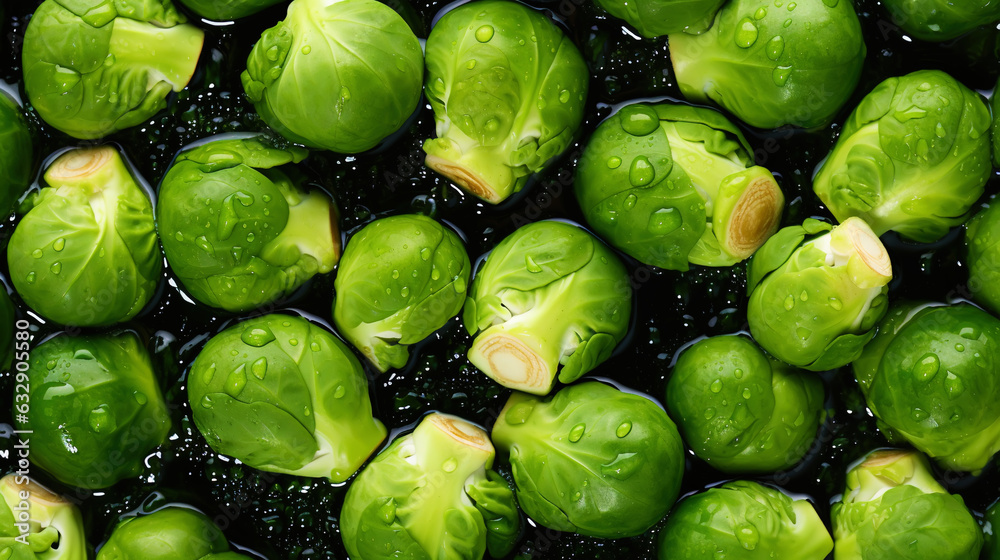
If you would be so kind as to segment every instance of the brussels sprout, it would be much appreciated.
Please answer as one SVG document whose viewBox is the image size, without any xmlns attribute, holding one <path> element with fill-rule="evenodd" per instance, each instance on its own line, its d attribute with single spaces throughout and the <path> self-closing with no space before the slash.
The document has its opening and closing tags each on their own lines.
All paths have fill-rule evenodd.
<svg viewBox="0 0 1000 560">
<path fill-rule="evenodd" d="M 64 483 L 83 488 L 107 488 L 120 480 L 143 473 L 145 456 L 165 440 L 170 428 L 170 418 L 147 352 L 133 332 L 125 332 L 117 335 L 82 336 L 59 335 L 44 342 L 31 351 L 28 369 L 30 413 L 21 409 L 21 401 L 16 401 L 13 410 L 18 429 L 33 431 L 30 460 Z"/>
<path fill-rule="evenodd" d="M 799 371 L 769 357 L 750 340 L 739 336 L 721 336 L 701 340 L 681 353 L 667 384 L 666 404 L 672 418 L 676 419 L 685 440 L 698 457 L 720 470 L 729 473 L 772 472 L 792 467 L 802 459 L 815 440 L 823 411 L 824 392 L 821 380 L 816 376 Z"/>
<path fill-rule="evenodd" d="M 425 141 L 426 165 L 451 180 L 470 193 L 490 203 L 499 203 L 525 186 L 529 175 L 542 169 L 553 159 L 567 149 L 582 121 L 587 91 L 589 72 L 581 55 L 570 39 L 543 14 L 518 3 L 504 0 L 483 0 L 459 6 L 445 14 L 432 30 L 426 44 L 427 96 L 435 114 L 437 138 Z"/>
<path fill-rule="evenodd" d="M 61 324 L 86 326 L 107 325 L 130 319 L 139 313 L 153 295 L 160 277 L 162 267 L 150 199 L 132 176 L 116 150 L 109 146 L 66 151 L 42 175 L 47 185 L 32 201 L 33 206 L 17 226 L 11 238 L 7 258 L 14 287 L 26 303 L 43 316 Z"/>
<path fill-rule="evenodd" d="M 286 296 L 316 274 L 332 272 L 340 254 L 340 239 L 335 208 L 328 196 L 318 190 L 307 192 L 302 188 L 303 179 L 289 163 L 299 163 L 307 154 L 302 148 L 278 149 L 262 138 L 219 140 L 182 152 L 167 173 L 160 188 L 157 218 L 163 246 L 169 264 L 184 286 L 198 301 L 230 311 L 241 311 L 256 308 Z"/>
<path fill-rule="evenodd" d="M 969 271 L 968 289 L 974 300 L 995 312 L 1000 314 L 1000 251 L 1000 205 L 993 201 L 989 206 L 981 211 L 968 223 L 965 238 L 968 251 L 966 261 Z"/>
<path fill-rule="evenodd" d="M 12 560 L 88 560 L 88 551 L 81 514 L 75 505 L 25 476 L 10 474 L 0 479 L 0 556 Z"/>
<path fill-rule="evenodd" d="M 828 224 L 810 219 L 801 225 L 782 229 L 764 244 L 751 261 L 748 272 L 748 321 L 751 335 L 762 348 L 784 362 L 814 371 L 822 371 L 846 365 L 859 356 L 864 346 L 874 335 L 874 326 L 887 310 L 887 285 L 892 277 L 891 263 L 886 250 L 867 224 L 858 218 L 849 218 L 840 225 L 832 227 Z"/>
<path fill-rule="evenodd" d="M 990 112 L 981 97 L 941 71 L 924 70 L 884 81 L 865 97 L 847 121 L 830 156 L 822 164 L 814 180 L 814 192 L 840 221 L 854 215 L 864 219 L 878 236 L 890 230 L 919 242 L 933 242 L 944 236 L 951 227 L 964 222 L 971 207 L 982 193 L 992 171 L 990 159 Z"/>
<path fill-rule="evenodd" d="M 940 42 L 956 38 L 980 26 L 990 24 L 1000 19 L 1000 4 L 995 0 L 883 0 L 883 4 L 892 16 L 893 20 L 908 34 L 925 41 Z"/>
<path fill-rule="evenodd" d="M 752 167 L 752 152 L 741 132 L 721 114 L 711 109 L 671 104 L 632 104 L 621 109 L 597 128 L 577 165 L 575 192 L 589 224 L 613 245 L 646 264 L 674 270 L 688 270 L 688 262 L 710 266 L 730 266 L 749 257 L 777 229 L 785 199 L 770 172 L 761 167 Z"/>
<path fill-rule="evenodd" d="M 708 32 L 697 36 L 676 32 L 669 36 L 670 51 L 676 77 L 682 93 L 690 102 L 715 102 L 749 125 L 762 128 L 773 128 L 788 124 L 808 128 L 823 126 L 829 123 L 852 94 L 859 80 L 866 52 L 859 20 L 850 1 L 809 1 L 790 2 L 784 7 L 775 5 L 771 0 L 734 0 L 724 5 Z"/>
<path fill-rule="evenodd" d="M 958 495 L 951 495 L 933 478 L 925 458 L 917 452 L 896 450 L 879 450 L 871 453 L 847 474 L 846 488 L 841 502 L 833 504 L 831 512 L 835 542 L 834 559 L 839 560 L 886 560 L 902 558 L 914 558 L 944 560 L 976 560 L 983 543 L 983 537 L 979 526 Z"/>
<path fill-rule="evenodd" d="M 640 395 L 621 391 L 598 382 L 586 382 L 564 388 L 553 396 L 543 398 L 515 392 L 508 400 L 493 428 L 492 437 L 499 450 L 508 453 L 519 502 L 524 512 L 546 527 L 595 537 L 612 538 L 640 535 L 667 514 L 678 495 L 684 469 L 684 447 L 676 427 L 663 409 L 652 400 Z"/>
<path fill-rule="evenodd" d="M 943 306 L 907 303 L 894 306 L 880 324 L 876 335 L 853 364 L 853 369 L 871 411 L 893 437 L 900 437 L 933 458 L 945 468 L 966 471 L 980 471 L 1000 448 L 1000 380 L 995 373 L 1000 366 L 1000 320 L 971 305 Z"/>
<path fill-rule="evenodd" d="M 491 557 L 500 558 L 509 555 L 520 532 L 520 519 L 512 491 L 504 479 L 491 470 L 495 452 L 488 436 L 482 429 L 454 416 L 433 413 L 423 418 L 412 433 L 399 437 L 366 467 L 348 489 L 342 510 L 340 530 L 349 556 L 360 560 L 403 558 L 434 560 L 480 560 L 488 548 Z"/>
<path fill-rule="evenodd" d="M 353 474 L 385 438 L 386 430 L 382 423 L 373 418 L 366 379 L 361 365 L 344 343 L 325 330 L 299 317 L 271 314 L 241 322 L 213 337 L 198 354 L 189 373 L 188 396 L 196 425 L 213 449 L 220 453 L 234 457 L 256 469 L 301 476 L 326 477 L 341 483 Z"/>
<path fill-rule="evenodd" d="M 31 183 L 34 159 L 32 138 L 20 107 L 2 91 L 0 91 L 0 219 L 6 219 L 14 210 L 17 201 Z"/>
<path fill-rule="evenodd" d="M 468 331 L 475 339 L 468 353 L 469 361 L 501 385 L 526 392 L 543 395 L 552 390 L 560 363 L 558 379 L 565 384 L 574 381 L 607 359 L 628 330 L 631 312 L 632 291 L 625 268 L 613 252 L 583 229 L 563 222 L 543 221 L 519 228 L 494 248 L 476 273 L 463 313 L 463 321 Z"/>
<path fill-rule="evenodd" d="M 597 4 L 613 16 L 625 21 L 645 37 L 652 38 L 668 34 L 682 32 L 696 34 L 703 32 L 709 28 L 716 13 L 726 0 L 594 0 Z"/>
<path fill-rule="evenodd" d="M 76 138 L 93 139 L 140 124 L 165 108 L 167 94 L 183 90 L 194 74 L 204 41 L 204 32 L 188 23 L 169 0 L 147 0 L 132 2 L 100 0 L 45 0 L 29 20 L 23 43 L 24 86 L 32 106 L 48 124 Z"/>
<path fill-rule="evenodd" d="M 202 560 L 210 554 L 226 552 L 230 546 L 222 532 L 209 517 L 198 511 L 185 507 L 171 506 L 146 515 L 127 518 L 119 523 L 97 554 L 97 560 L 132 560 L 140 558 L 144 560 Z"/>
<path fill-rule="evenodd" d="M 180 2 L 200 16 L 211 20 L 220 21 L 235 20 L 258 12 L 271 6 L 281 3 L 286 0 L 180 0 Z"/>
<path fill-rule="evenodd" d="M 793 499 L 776 489 L 750 481 L 732 481 L 685 498 L 673 510 L 660 534 L 659 545 L 659 560 L 696 560 L 776 558 L 784 560 L 823 560 L 833 549 L 833 541 L 826 527 L 811 504 L 803 499 Z"/>
<path fill-rule="evenodd" d="M 406 215 L 379 219 L 367 225 L 351 238 L 336 277 L 333 315 L 337 326 L 347 339 L 367 357 L 379 371 L 404 367 L 409 356 L 408 346 L 422 340 L 442 327 L 462 309 L 468 285 L 471 265 L 467 254 L 458 236 L 432 219 L 422 215 Z"/>
<path fill-rule="evenodd" d="M 287 139 L 311 147 L 346 153 L 356 153 L 371 149 L 402 126 L 416 108 L 421 95 L 423 64 L 419 41 L 404 20 L 388 6 L 376 0 L 293 0 L 288 8 L 286 19 L 263 33 L 251 52 L 241 78 L 247 96 L 265 122 Z"/>
</svg>

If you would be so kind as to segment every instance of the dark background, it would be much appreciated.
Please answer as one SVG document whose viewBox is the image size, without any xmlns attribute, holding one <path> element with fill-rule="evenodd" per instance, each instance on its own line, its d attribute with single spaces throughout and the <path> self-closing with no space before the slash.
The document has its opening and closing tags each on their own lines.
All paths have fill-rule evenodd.
<svg viewBox="0 0 1000 560">
<path fill-rule="evenodd" d="M 175 420 L 169 440 L 147 459 L 146 473 L 98 493 L 61 486 L 36 468 L 32 475 L 81 503 L 90 544 L 99 546 L 121 515 L 170 502 L 188 502 L 215 518 L 231 541 L 270 559 L 345 558 L 336 520 L 346 486 L 325 481 L 259 472 L 214 454 L 191 423 L 184 382 L 185 371 L 206 339 L 237 318 L 184 300 L 166 268 L 160 294 L 144 312 L 126 326 L 147 340 Z M 590 66 L 591 80 L 584 126 L 577 143 L 515 198 L 495 208 L 470 198 L 422 166 L 421 143 L 433 134 L 433 115 L 425 101 L 398 139 L 372 152 L 352 157 L 315 151 L 304 166 L 315 183 L 335 195 L 346 236 L 375 217 L 418 211 L 449 222 L 465 235 L 473 261 L 524 222 L 553 217 L 583 222 L 572 191 L 573 167 L 591 130 L 618 104 L 638 98 L 681 99 L 671 68 L 666 38 L 640 41 L 586 0 L 532 0 L 527 4 L 546 11 L 564 25 Z M 730 333 L 745 329 L 745 272 L 742 264 L 730 269 L 693 268 L 685 273 L 657 270 L 624 257 L 634 283 L 637 306 L 632 330 L 613 358 L 593 372 L 662 399 L 669 366 L 679 347 L 701 336 Z M 261 32 L 283 18 L 285 3 L 229 26 L 212 26 L 191 18 L 208 33 L 198 71 L 188 88 L 170 99 L 169 107 L 149 122 L 105 139 L 121 147 L 140 173 L 155 188 L 177 152 L 188 143 L 218 133 L 266 130 L 243 95 L 239 79 L 248 53 Z M 427 412 L 436 409 L 490 426 L 509 393 L 481 374 L 464 358 L 471 341 L 457 318 L 414 351 L 406 369 L 371 377 L 374 412 L 391 429 L 409 427 Z M 985 28 L 940 46 L 908 40 L 877 1 L 856 0 L 868 50 L 864 73 L 855 94 L 834 122 L 842 122 L 856 103 L 882 79 L 924 68 L 944 69 L 971 88 L 988 93 L 1000 72 L 997 29 Z M 886 445 L 868 413 L 848 369 L 824 374 L 830 415 L 810 456 L 793 471 L 759 478 L 812 497 L 827 522 L 829 501 L 841 491 L 846 466 L 874 447 Z M 810 190 L 812 171 L 834 144 L 840 125 L 812 132 L 789 129 L 762 131 L 744 128 L 760 164 L 773 171 L 789 200 L 782 225 L 797 224 L 809 216 L 829 216 Z M 907 298 L 951 301 L 966 298 L 961 229 L 932 245 L 909 245 L 890 234 L 883 239 L 892 254 L 895 277 L 889 294 L 892 300 Z M 658 526 L 641 536 L 617 541 L 590 539 L 528 525 L 516 551 L 524 558 L 654 558 Z M 20 87 L 20 43 L 36 0 L 2 0 L 8 17 L 0 23 L 0 79 Z M 317 278 L 273 308 L 329 322 L 334 283 L 331 275 Z M 979 513 L 1000 495 L 995 469 L 991 464 L 980 477 L 938 471 L 938 477 Z M 36 139 L 36 165 L 61 147 L 84 144 L 45 125 L 28 109 Z M 423 39 L 434 16 L 446 5 L 425 1 L 390 0 Z M 690 455 L 684 481 L 685 494 L 728 478 Z M 6 244 L 17 220 L 0 223 L 0 275 L 7 279 Z M 30 315 L 15 294 L 22 316 L 32 321 L 37 341 L 59 329 Z M 0 402 L 12 403 L 12 378 L 0 373 Z M 11 425 L 0 423 L 0 449 L 12 448 Z M 0 422 L 10 422 L 9 407 L 0 406 Z M 995 175 L 987 188 L 987 197 L 997 190 Z M 10 464 L 0 464 L 0 471 L 14 470 Z M 510 474 L 498 459 L 499 471 Z"/>
</svg>

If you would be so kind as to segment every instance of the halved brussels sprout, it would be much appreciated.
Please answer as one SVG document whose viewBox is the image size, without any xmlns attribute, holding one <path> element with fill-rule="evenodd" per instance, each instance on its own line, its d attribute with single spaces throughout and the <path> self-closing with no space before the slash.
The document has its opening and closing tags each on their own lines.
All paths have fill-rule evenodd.
<svg viewBox="0 0 1000 560">
<path fill-rule="evenodd" d="M 418 215 L 405 215 L 379 219 L 367 225 L 350 239 L 336 278 L 333 314 L 337 327 L 351 343 L 365 355 L 379 371 L 405 367 L 409 355 L 408 346 L 422 340 L 443 326 L 461 310 L 466 297 L 471 265 L 462 242 L 456 234 L 429 217 Z"/>
<path fill-rule="evenodd" d="M 571 40 L 542 13 L 515 2 L 503 0 L 482 0 L 462 5 L 444 15 L 432 30 L 426 44 L 427 81 L 426 94 L 435 114 L 437 138 L 425 141 L 426 165 L 481 199 L 496 204 L 523 188 L 531 174 L 540 170 L 569 146 L 583 119 L 589 73 L 581 54 Z"/>
<path fill-rule="evenodd" d="M 981 96 L 941 71 L 923 70 L 883 82 L 864 98 L 848 119 L 832 152 L 821 166 L 814 180 L 813 190 L 839 221 L 854 215 L 864 219 L 878 236 L 891 230 L 919 242 L 933 242 L 944 236 L 950 228 L 964 222 L 992 173 L 990 157 L 990 113 Z"/>
<path fill-rule="evenodd" d="M 407 558 L 433 560 L 481 560 L 487 549 L 494 559 L 509 555 L 520 532 L 520 516 L 511 490 L 506 481 L 491 469 L 495 452 L 486 431 L 455 416 L 433 413 L 422 419 L 413 432 L 399 437 L 364 469 L 348 490 L 341 513 L 341 531 L 349 557 L 364 560 Z"/>
<path fill-rule="evenodd" d="M 81 513 L 73 503 L 42 486 L 29 477 L 18 474 L 9 474 L 0 479 L 0 555 L 10 560 L 88 560 L 88 549 Z"/>
<path fill-rule="evenodd" d="M 980 471 L 1000 448 L 1000 380 L 995 373 L 1000 366 L 1000 320 L 975 307 L 965 304 L 952 306 L 907 303 L 895 305 L 878 325 L 877 333 L 852 366 L 869 408 L 893 439 L 908 442 L 946 468 L 964 471 Z"/>
<path fill-rule="evenodd" d="M 949 560 L 976 560 L 984 541 L 981 530 L 960 496 L 949 494 L 933 477 L 926 459 L 917 452 L 887 449 L 874 451 L 848 472 L 845 490 L 841 501 L 833 504 L 831 513 L 835 543 L 834 558 L 838 560 L 886 560 L 902 558 Z"/>
<path fill-rule="evenodd" d="M 283 21 L 265 31 L 251 52 L 241 78 L 247 96 L 264 121 L 288 140 L 308 146 L 344 153 L 356 153 L 371 149 L 402 126 L 416 108 L 421 95 L 423 65 L 420 43 L 403 18 L 388 6 L 376 0 L 293 0 Z"/>
<path fill-rule="evenodd" d="M 19 223 L 11 237 L 7 257 L 14 287 L 26 303 L 43 316 L 61 324 L 83 326 L 107 325 L 130 319 L 140 312 L 152 296 L 160 279 L 162 259 L 157 241 L 152 206 L 147 194 L 137 183 L 116 150 L 109 146 L 70 150 L 56 159 L 42 175 L 46 185 L 31 202 L 33 206 Z"/>
<path fill-rule="evenodd" d="M 850 0 L 811 0 L 778 4 L 770 0 L 730 0 L 719 12 L 712 27 L 703 34 L 672 33 L 669 37 L 671 57 L 679 88 L 688 100 L 700 103 L 714 102 L 751 126 L 773 128 L 788 124 L 808 128 L 823 126 L 829 123 L 852 94 L 859 80 L 866 52 L 860 23 Z"/>
<path fill-rule="evenodd" d="M 188 378 L 188 396 L 195 424 L 213 449 L 220 453 L 234 457 L 256 469 L 300 476 L 325 477 L 340 483 L 353 475 L 385 438 L 386 430 L 382 423 L 373 418 L 366 377 L 361 365 L 346 345 L 326 330 L 299 317 L 271 314 L 240 322 L 210 339 L 193 363 Z"/>
<path fill-rule="evenodd" d="M 812 504 L 803 499 L 793 499 L 779 490 L 751 481 L 737 480 L 713 487 L 683 499 L 670 514 L 659 536 L 659 560 L 688 560 L 774 558 L 785 560 L 823 560 L 833 549 L 833 540 Z"/>
<path fill-rule="evenodd" d="M 14 211 L 16 203 L 31 183 L 34 163 L 33 141 L 21 108 L 17 103 L 0 90 L 0 219 L 5 219 Z"/>
<path fill-rule="evenodd" d="M 766 242 L 751 261 L 748 273 L 748 321 L 751 334 L 761 347 L 784 362 L 814 371 L 822 371 L 846 365 L 859 356 L 864 346 L 873 337 L 875 324 L 887 311 L 887 286 L 893 275 L 888 253 L 867 224 L 858 218 L 849 218 L 836 227 L 810 218 L 800 226 L 784 228 Z"/>
<path fill-rule="evenodd" d="M 719 336 L 702 340 L 682 351 L 667 383 L 666 404 L 672 418 L 676 420 L 685 440 L 697 456 L 719 470 L 730 473 L 772 472 L 792 467 L 801 460 L 814 442 L 823 413 L 824 392 L 821 380 L 815 375 L 792 368 L 768 356 L 749 339 L 739 336 Z"/>
<path fill-rule="evenodd" d="M 595 0 L 595 2 L 613 16 L 625 21 L 645 37 L 652 38 L 668 34 L 681 32 L 699 34 L 709 28 L 716 13 L 723 4 L 725 0 Z"/>
<path fill-rule="evenodd" d="M 279 149 L 263 138 L 217 140 L 182 152 L 168 171 L 160 187 L 157 216 L 164 252 L 172 270 L 195 299 L 206 304 L 231 311 L 250 310 L 285 297 L 315 275 L 332 271 L 340 255 L 340 235 L 337 223 L 337 212 L 328 195 L 317 189 L 305 191 L 305 180 L 291 164 L 300 162 L 308 154 L 300 148 Z"/>
<path fill-rule="evenodd" d="M 54 127 L 76 138 L 93 139 L 140 124 L 166 107 L 166 97 L 185 88 L 195 71 L 204 41 L 204 31 L 186 23 L 186 18 L 177 12 L 170 0 L 117 1 L 99 0 L 45 0 L 31 18 L 25 33 L 22 54 L 25 90 L 31 103 L 41 118 Z"/>
<path fill-rule="evenodd" d="M 921 40 L 939 42 L 953 39 L 980 26 L 990 24 L 1000 19 L 1000 4 L 993 0 L 883 0 L 882 4 L 886 7 L 895 22 L 907 33 Z"/>
<path fill-rule="evenodd" d="M 649 398 L 617 389 L 599 382 L 586 382 L 565 387 L 553 396 L 543 398 L 516 392 L 508 399 L 493 428 L 492 437 L 499 450 L 508 453 L 520 506 L 532 519 L 549 528 L 603 538 L 616 538 L 642 534 L 667 514 L 678 495 L 684 470 L 684 447 L 676 427 L 663 409 Z"/>
<path fill-rule="evenodd" d="M 589 141 L 576 169 L 575 189 L 582 211 L 595 231 L 615 246 L 642 262 L 667 269 L 688 270 L 688 262 L 708 266 L 730 266 L 749 257 L 777 229 L 784 204 L 783 195 L 770 171 L 753 165 L 752 151 L 740 130 L 715 110 L 678 104 L 627 105 L 600 125 Z"/>
<path fill-rule="evenodd" d="M 28 373 L 30 412 L 19 408 L 20 401 L 15 402 L 13 409 L 18 429 L 32 431 L 30 458 L 33 463 L 64 483 L 83 488 L 106 488 L 125 478 L 136 476 L 144 471 L 146 455 L 165 440 L 172 424 L 148 353 L 133 332 L 125 332 L 117 335 L 80 336 L 60 335 L 46 341 L 31 350 Z"/>
<path fill-rule="evenodd" d="M 632 308 L 632 290 L 626 270 L 615 254 L 601 242 L 579 227 L 564 222 L 542 221 L 521 227 L 495 247 L 476 273 L 463 312 L 463 320 L 467 330 L 475 339 L 468 353 L 469 361 L 501 385 L 530 393 L 544 395 L 551 391 L 557 377 L 562 383 L 570 383 L 606 360 L 627 332 Z"/>
</svg>

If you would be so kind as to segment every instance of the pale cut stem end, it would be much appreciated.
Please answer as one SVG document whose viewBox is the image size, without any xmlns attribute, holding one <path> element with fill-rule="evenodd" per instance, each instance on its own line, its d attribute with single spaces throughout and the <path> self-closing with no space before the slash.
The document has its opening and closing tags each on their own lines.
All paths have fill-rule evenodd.
<svg viewBox="0 0 1000 560">
<path fill-rule="evenodd" d="M 432 413 L 423 420 L 440 433 L 448 437 L 465 448 L 486 452 L 491 455 L 496 452 L 486 432 L 481 428 L 455 416 L 438 413 Z"/>
<path fill-rule="evenodd" d="M 911 450 L 895 449 L 883 449 L 874 451 L 866 457 L 861 466 L 867 468 L 876 468 L 890 465 L 915 453 Z"/>
<path fill-rule="evenodd" d="M 94 148 L 75 149 L 67 152 L 55 160 L 45 173 L 45 180 L 53 185 L 57 185 L 69 183 L 78 183 L 100 174 L 118 159 L 116 150 L 110 146 L 102 146 Z"/>
<path fill-rule="evenodd" d="M 732 256 L 741 260 L 749 258 L 770 237 L 777 231 L 783 210 L 784 198 L 783 194 L 773 177 L 768 174 L 754 178 L 735 204 L 726 229 L 726 239 L 722 240 L 722 244 Z"/>
<path fill-rule="evenodd" d="M 884 286 L 892 279 L 892 269 L 889 255 L 879 239 L 867 223 L 859 218 L 853 217 L 844 221 L 839 227 L 847 229 L 847 237 L 857 258 L 851 258 L 849 264 L 852 280 L 859 288 L 866 289 Z"/>
<path fill-rule="evenodd" d="M 431 169 L 452 181 L 464 190 L 483 200 L 492 204 L 499 204 L 504 199 L 493 188 L 476 173 L 464 166 L 437 156 L 428 154 L 425 159 L 425 164 Z"/>
<path fill-rule="evenodd" d="M 4 491 L 0 492 L 5 495 L 12 496 L 19 496 L 20 492 L 25 491 L 29 493 L 33 503 L 46 507 L 65 506 L 69 503 L 66 499 L 34 481 L 33 479 L 27 478 L 25 483 L 19 484 L 16 482 L 19 477 L 14 474 L 10 474 L 0 479 L 0 486 L 4 486 Z"/>
<path fill-rule="evenodd" d="M 487 331 L 477 336 L 469 353 L 470 361 L 490 377 L 505 387 L 537 395 L 545 395 L 551 390 L 554 380 L 554 373 L 544 359 L 533 349 L 517 338 L 504 332 L 491 332 Z"/>
</svg>

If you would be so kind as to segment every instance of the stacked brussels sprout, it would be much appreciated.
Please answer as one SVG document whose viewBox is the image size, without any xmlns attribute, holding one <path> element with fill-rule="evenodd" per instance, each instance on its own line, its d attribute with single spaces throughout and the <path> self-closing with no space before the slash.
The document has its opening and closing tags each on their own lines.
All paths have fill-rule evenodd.
<svg viewBox="0 0 1000 560">
<path fill-rule="evenodd" d="M 1000 159 L 1000 101 L 979 94 L 997 82 L 1000 2 L 922 0 L 599 0 L 595 3 L 494 0 L 417 6 L 403 0 L 33 0 L 0 5 L 0 28 L 11 46 L 0 57 L 0 234 L 0 395 L 11 404 L 0 428 L 0 560 L 332 558 L 456 560 L 554 558 L 956 558 L 999 557 L 996 454 L 1000 449 L 1000 291 L 996 287 L 1000 229 L 993 167 Z"/>
</svg>

